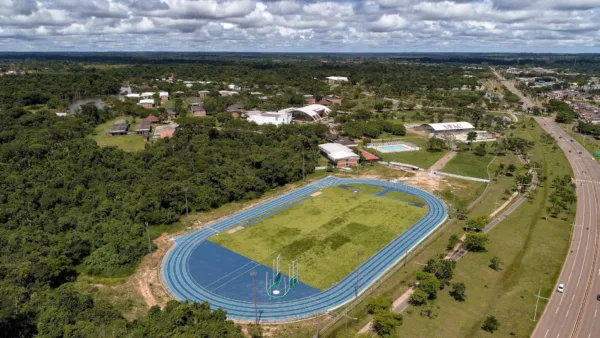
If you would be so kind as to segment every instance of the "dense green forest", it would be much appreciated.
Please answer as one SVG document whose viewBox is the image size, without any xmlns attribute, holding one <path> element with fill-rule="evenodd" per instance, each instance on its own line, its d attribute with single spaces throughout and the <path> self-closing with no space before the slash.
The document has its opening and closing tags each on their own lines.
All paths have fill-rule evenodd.
<svg viewBox="0 0 600 338">
<path fill-rule="evenodd" d="M 302 178 L 304 156 L 308 173 L 317 165 L 317 144 L 324 138 L 327 128 L 322 125 L 257 126 L 240 120 L 227 121 L 217 131 L 215 121 L 209 117 L 204 119 L 182 118 L 174 138 L 159 140 L 138 153 L 127 153 L 114 148 L 101 148 L 85 136 L 98 124 L 112 117 L 112 112 L 99 110 L 94 106 L 85 106 L 78 116 L 58 117 L 52 113 L 42 111 L 34 113 L 18 108 L 0 112 L 0 292 L 0 326 L 6 336 L 29 336 L 37 332 L 42 336 L 57 337 L 61 334 L 41 334 L 47 330 L 42 320 L 58 325 L 54 330 L 65 330 L 59 309 L 65 305 L 58 303 L 48 311 L 38 303 L 72 281 L 81 272 L 94 275 L 113 276 L 128 274 L 147 250 L 143 225 L 146 221 L 153 225 L 174 223 L 185 210 L 186 197 L 191 211 L 210 210 L 231 201 L 254 199 L 270 189 Z M 74 324 L 85 314 L 81 313 L 63 322 Z M 93 308 L 87 300 L 80 300 L 85 308 Z"/>
</svg>

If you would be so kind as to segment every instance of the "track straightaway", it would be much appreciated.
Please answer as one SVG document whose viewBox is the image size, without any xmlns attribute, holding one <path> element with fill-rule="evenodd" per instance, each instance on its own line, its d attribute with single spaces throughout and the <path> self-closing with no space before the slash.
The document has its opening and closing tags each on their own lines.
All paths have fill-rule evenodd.
<svg viewBox="0 0 600 338">
<path fill-rule="evenodd" d="M 358 295 L 364 291 L 444 222 L 447 216 L 447 209 L 440 199 L 425 191 L 399 183 L 367 179 L 345 179 L 330 177 L 324 179 L 212 224 L 211 228 L 217 231 L 223 231 L 236 226 L 245 221 L 256 217 L 323 188 L 344 184 L 366 184 L 395 190 L 422 198 L 428 206 L 428 214 L 366 261 L 362 265 L 331 288 L 309 297 L 292 300 L 282 300 L 257 304 L 260 320 L 264 322 L 287 322 L 318 315 L 341 306 L 356 298 L 357 272 L 359 270 Z M 221 308 L 227 311 L 229 318 L 242 321 L 253 321 L 255 314 L 254 303 L 246 301 L 227 298 L 214 293 L 198 284 L 191 275 L 189 269 L 191 254 L 195 247 L 216 233 L 205 228 L 181 237 L 175 240 L 176 245 L 168 252 L 163 262 L 162 275 L 166 289 L 179 300 L 208 301 L 214 309 Z"/>
</svg>

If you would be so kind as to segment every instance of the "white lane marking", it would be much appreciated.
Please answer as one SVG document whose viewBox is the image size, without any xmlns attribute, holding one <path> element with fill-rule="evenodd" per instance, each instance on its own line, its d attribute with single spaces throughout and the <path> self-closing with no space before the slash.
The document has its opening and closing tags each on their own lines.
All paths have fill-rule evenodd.
<svg viewBox="0 0 600 338">
<path fill-rule="evenodd" d="M 565 317 L 567 317 L 570 311 L 570 309 L 568 309 L 568 311 L 566 313 Z"/>
<path fill-rule="evenodd" d="M 544 336 L 544 338 L 548 335 L 549 331 L 549 328 Z"/>
<path fill-rule="evenodd" d="M 555 314 L 557 314 L 560 308 L 560 306 L 558 306 L 556 310 Z"/>
<path fill-rule="evenodd" d="M 595 310 L 594 318 L 595 318 L 597 314 L 597 310 Z"/>
</svg>

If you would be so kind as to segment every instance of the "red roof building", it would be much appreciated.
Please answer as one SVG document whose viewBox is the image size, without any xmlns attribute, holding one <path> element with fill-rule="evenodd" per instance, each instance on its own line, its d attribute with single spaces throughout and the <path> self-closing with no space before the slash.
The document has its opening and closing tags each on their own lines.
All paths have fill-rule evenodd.
<svg viewBox="0 0 600 338">
<path fill-rule="evenodd" d="M 152 114 L 143 119 L 144 124 L 145 123 L 158 123 L 159 121 L 159 120 L 156 116 L 152 115 Z"/>
<path fill-rule="evenodd" d="M 160 138 L 172 138 L 175 131 L 175 129 L 168 129 L 160 132 Z"/>
<path fill-rule="evenodd" d="M 377 162 L 379 159 L 379 157 L 366 151 L 362 149 L 359 149 L 361 153 L 361 154 L 365 159 L 366 161 L 370 163 Z"/>
</svg>

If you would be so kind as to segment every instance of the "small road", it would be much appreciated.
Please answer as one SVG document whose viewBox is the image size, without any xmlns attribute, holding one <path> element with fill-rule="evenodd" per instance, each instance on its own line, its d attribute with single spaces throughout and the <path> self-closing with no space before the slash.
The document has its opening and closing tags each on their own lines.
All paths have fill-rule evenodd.
<svg viewBox="0 0 600 338">
<path fill-rule="evenodd" d="M 495 69 L 490 67 L 492 71 L 494 74 L 509 91 L 516 95 L 520 97 L 523 103 L 523 107 L 526 111 L 529 108 L 533 108 L 537 106 L 537 104 L 533 102 L 530 98 L 526 96 L 519 90 L 509 81 L 507 80 L 498 73 Z"/>
<path fill-rule="evenodd" d="M 430 165 L 429 171 L 441 171 L 449 161 L 453 159 L 458 153 L 454 151 L 450 151 L 447 153 L 440 159 L 431 166 Z"/>
<path fill-rule="evenodd" d="M 600 291 L 600 260 L 598 247 L 599 243 L 598 213 L 600 190 L 600 166 L 587 151 L 549 118 L 535 118 L 545 131 L 554 136 L 558 144 L 567 156 L 574 173 L 574 181 L 577 186 L 577 205 L 576 218 L 572 230 L 571 245 L 557 283 L 565 285 L 564 293 L 553 292 L 532 336 L 535 338 L 600 337 L 600 301 L 596 301 L 596 296 Z"/>
</svg>

